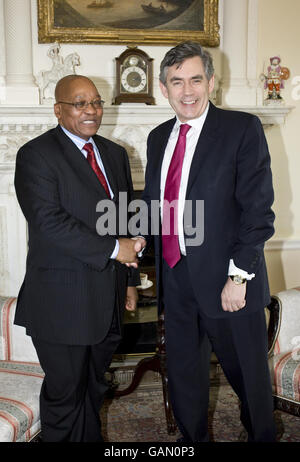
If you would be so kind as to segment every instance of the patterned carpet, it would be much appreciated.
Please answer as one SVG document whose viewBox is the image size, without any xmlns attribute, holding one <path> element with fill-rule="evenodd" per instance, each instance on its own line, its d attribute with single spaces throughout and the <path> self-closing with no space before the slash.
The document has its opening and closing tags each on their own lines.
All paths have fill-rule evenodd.
<svg viewBox="0 0 300 462">
<path fill-rule="evenodd" d="M 174 442 L 179 437 L 179 433 L 169 435 L 167 431 L 162 390 L 159 382 L 151 386 L 141 384 L 134 392 L 129 395 L 118 398 L 106 400 L 101 411 L 101 417 L 103 428 L 103 435 L 106 442 Z M 211 386 L 209 415 L 209 428 L 211 441 L 218 442 L 238 442 L 243 429 L 239 419 L 239 408 L 236 396 L 224 377 Z M 274 415 L 277 428 L 277 441 L 282 442 L 300 442 L 300 418 L 277 410 Z"/>
</svg>

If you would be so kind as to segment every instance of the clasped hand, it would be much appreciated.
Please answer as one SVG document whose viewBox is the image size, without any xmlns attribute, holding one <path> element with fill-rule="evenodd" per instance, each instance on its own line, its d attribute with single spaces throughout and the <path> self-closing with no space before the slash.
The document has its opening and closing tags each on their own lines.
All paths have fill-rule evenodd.
<svg viewBox="0 0 300 462">
<path fill-rule="evenodd" d="M 137 237 L 133 238 L 118 238 L 119 244 L 119 251 L 117 255 L 116 260 L 124 264 L 137 268 L 138 264 L 138 254 L 146 245 L 146 240 L 141 237 Z"/>
<path fill-rule="evenodd" d="M 120 263 L 137 268 L 138 264 L 138 253 L 145 247 L 146 243 L 144 238 L 137 237 L 135 238 L 119 238 L 119 251 L 116 258 Z M 128 286 L 127 289 L 125 305 L 126 310 L 133 312 L 136 310 L 137 306 L 138 296 L 136 287 L 132 287 Z"/>
</svg>

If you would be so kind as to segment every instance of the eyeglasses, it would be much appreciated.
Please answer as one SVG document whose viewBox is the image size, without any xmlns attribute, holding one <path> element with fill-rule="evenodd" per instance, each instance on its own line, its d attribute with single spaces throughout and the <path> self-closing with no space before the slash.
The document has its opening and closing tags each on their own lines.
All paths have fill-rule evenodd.
<svg viewBox="0 0 300 462">
<path fill-rule="evenodd" d="M 89 105 L 92 105 L 94 109 L 98 109 L 103 108 L 105 101 L 104 101 L 100 99 L 96 99 L 96 100 L 90 102 L 84 101 L 80 101 L 73 103 L 61 101 L 58 101 L 57 104 L 65 104 L 72 105 L 76 110 L 80 110 L 87 109 Z"/>
</svg>

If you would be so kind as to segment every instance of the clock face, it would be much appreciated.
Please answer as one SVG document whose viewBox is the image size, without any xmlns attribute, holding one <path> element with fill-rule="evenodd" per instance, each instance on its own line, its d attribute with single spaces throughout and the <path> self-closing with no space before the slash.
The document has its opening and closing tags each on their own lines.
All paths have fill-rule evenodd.
<svg viewBox="0 0 300 462">
<path fill-rule="evenodd" d="M 146 73 L 142 68 L 135 65 L 131 66 L 125 68 L 121 76 L 121 92 L 138 93 L 146 90 L 147 84 L 147 77 Z"/>
</svg>

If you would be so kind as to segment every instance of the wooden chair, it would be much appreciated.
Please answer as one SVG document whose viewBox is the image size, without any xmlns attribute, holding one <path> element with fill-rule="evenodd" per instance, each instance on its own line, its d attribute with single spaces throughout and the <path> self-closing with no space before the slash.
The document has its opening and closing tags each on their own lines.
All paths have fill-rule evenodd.
<svg viewBox="0 0 300 462">
<path fill-rule="evenodd" d="M 268 307 L 270 314 L 268 330 L 269 336 L 269 365 L 271 376 L 275 408 L 300 417 L 300 288 L 295 288 L 278 293 L 272 297 L 271 303 Z"/>
</svg>

